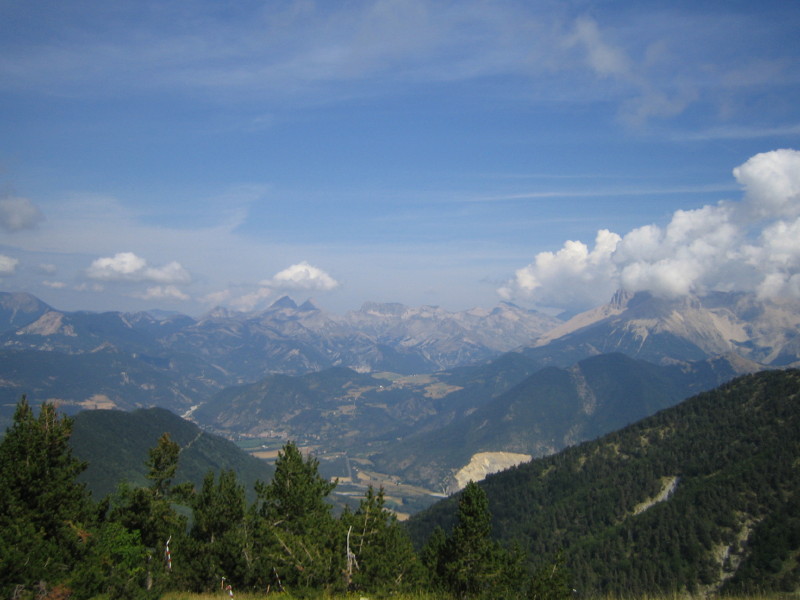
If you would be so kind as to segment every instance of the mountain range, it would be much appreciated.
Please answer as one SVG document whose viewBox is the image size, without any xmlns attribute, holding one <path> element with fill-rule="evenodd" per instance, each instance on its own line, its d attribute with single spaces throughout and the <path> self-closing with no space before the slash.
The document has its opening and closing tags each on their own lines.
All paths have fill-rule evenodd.
<svg viewBox="0 0 800 600">
<path fill-rule="evenodd" d="M 580 314 L 547 332 L 522 351 L 542 365 L 568 366 L 581 358 L 602 353 L 619 352 L 656 363 L 701 360 L 712 356 L 727 355 L 742 361 L 743 370 L 752 370 L 745 362 L 774 366 L 789 366 L 800 361 L 800 302 L 791 299 L 779 300 L 761 299 L 752 294 L 715 292 L 701 297 L 687 296 L 674 299 L 659 298 L 647 292 L 633 294 L 619 291 L 608 304 Z"/>
<path fill-rule="evenodd" d="M 618 292 L 609 303 L 564 321 L 504 302 L 493 309 L 449 312 L 439 308 L 370 303 L 344 315 L 331 315 L 309 300 L 299 305 L 286 296 L 259 313 L 236 313 L 219 308 L 198 319 L 179 314 L 60 312 L 30 295 L 0 293 L 0 419 L 7 421 L 19 396 L 26 393 L 31 401 L 55 400 L 67 412 L 96 408 L 164 407 L 226 437 L 293 440 L 322 452 L 343 453 L 360 460 L 362 471 L 371 470 L 437 491 L 455 490 L 466 477 L 477 478 L 511 463 L 549 454 L 613 430 L 744 373 L 797 364 L 800 359 L 800 308 L 797 302 L 763 301 L 749 294 L 720 293 L 668 300 L 647 294 Z"/>
<path fill-rule="evenodd" d="M 0 403 L 15 403 L 21 393 L 28 393 L 32 400 L 57 399 L 66 407 L 112 406 L 123 409 L 159 404 L 181 414 L 225 386 L 255 381 L 271 373 L 302 374 L 340 365 L 363 372 L 386 370 L 403 374 L 430 372 L 444 368 L 489 359 L 533 339 L 557 323 L 554 318 L 505 303 L 489 311 L 479 309 L 453 313 L 434 307 L 409 308 L 396 304 L 367 303 L 361 309 L 341 316 L 324 312 L 309 300 L 299 306 L 287 296 L 260 313 L 235 313 L 219 308 L 196 320 L 184 315 L 155 316 L 149 313 L 99 313 L 58 311 L 26 293 L 0 293 L 0 357 L 2 361 Z M 98 372 L 106 371 L 113 380 L 95 381 Z M 81 381 L 71 381 L 66 372 L 85 375 Z M 33 374 L 28 365 L 37 365 Z"/>
</svg>

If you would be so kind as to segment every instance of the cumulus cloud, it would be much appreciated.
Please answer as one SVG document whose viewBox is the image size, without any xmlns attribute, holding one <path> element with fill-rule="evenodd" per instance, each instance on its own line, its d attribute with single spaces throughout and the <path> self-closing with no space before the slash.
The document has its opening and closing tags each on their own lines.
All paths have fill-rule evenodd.
<svg viewBox="0 0 800 600">
<path fill-rule="evenodd" d="M 512 299 L 519 295 L 536 299 L 541 304 L 552 306 L 574 306 L 592 303 L 598 292 L 606 296 L 613 294 L 615 287 L 613 282 L 614 268 L 611 257 L 621 237 L 607 230 L 602 230 L 597 233 L 594 247 L 590 250 L 588 246 L 580 241 L 567 241 L 558 252 L 540 252 L 531 264 L 517 271 L 514 279 L 498 291 L 504 299 Z"/>
<path fill-rule="evenodd" d="M 40 209 L 27 198 L 17 197 L 7 197 L 0 199 L 0 227 L 9 232 L 15 232 L 35 228 L 40 222 L 44 220 L 44 216 Z"/>
<path fill-rule="evenodd" d="M 734 176 L 745 190 L 745 204 L 756 218 L 784 217 L 789 218 L 800 216 L 800 155 L 799 151 L 788 149 L 782 149 L 756 155 L 740 166 L 733 169 Z"/>
<path fill-rule="evenodd" d="M 86 276 L 93 280 L 106 281 L 117 281 L 150 282 L 164 285 L 185 284 L 191 281 L 190 273 L 179 263 L 174 261 L 160 267 L 149 266 L 146 260 L 131 252 L 120 252 L 111 257 L 106 257 L 95 259 L 86 271 Z"/>
<path fill-rule="evenodd" d="M 289 291 L 329 291 L 335 289 L 340 284 L 328 274 L 322 270 L 309 264 L 308 262 L 304 261 L 293 265 L 279 272 L 270 280 L 263 281 L 261 285 L 266 287 Z"/>
<path fill-rule="evenodd" d="M 13 258 L 5 255 L 0 255 L 0 277 L 9 276 L 14 274 L 17 266 L 19 262 L 18 259 Z"/>
<path fill-rule="evenodd" d="M 528 299 L 540 304 L 577 310 L 603 303 L 617 287 L 631 291 L 648 291 L 658 296 L 674 298 L 692 293 L 702 294 L 713 290 L 754 292 L 765 298 L 786 297 L 800 298 L 800 151 L 785 149 L 755 155 L 732 172 L 743 188 L 745 197 L 739 202 L 722 202 L 692 210 L 677 210 L 665 228 L 652 224 L 637 228 L 622 236 L 606 230 L 599 231 L 592 249 L 581 241 L 568 241 L 557 252 L 541 252 L 497 292 L 506 299 Z"/>
</svg>

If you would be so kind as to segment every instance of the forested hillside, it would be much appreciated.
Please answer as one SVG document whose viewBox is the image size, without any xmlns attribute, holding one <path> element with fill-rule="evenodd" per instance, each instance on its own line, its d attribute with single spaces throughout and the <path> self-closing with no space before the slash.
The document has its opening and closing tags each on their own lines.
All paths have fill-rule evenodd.
<svg viewBox="0 0 800 600">
<path fill-rule="evenodd" d="M 536 457 L 552 454 L 568 446 L 606 434 L 673 405 L 698 392 L 713 388 L 736 375 L 735 366 L 726 358 L 673 365 L 657 365 L 616 353 L 595 356 L 582 360 L 568 368 L 548 367 L 535 372 L 491 396 L 486 385 L 470 385 L 450 396 L 449 407 L 463 401 L 462 413 L 451 416 L 451 422 L 439 428 L 420 431 L 389 443 L 380 454 L 370 457 L 379 469 L 437 489 L 452 485 L 452 474 L 457 468 L 467 464 L 475 453 L 499 451 L 521 453 Z M 518 354 L 514 362 L 520 369 L 531 364 Z M 482 403 L 472 402 L 473 390 L 485 393 Z M 465 372 L 481 372 L 473 367 Z M 511 362 L 506 354 L 502 363 Z M 487 372 L 495 363 L 483 367 Z"/>
<path fill-rule="evenodd" d="M 175 476 L 175 483 L 190 482 L 199 487 L 207 471 L 235 471 L 247 491 L 252 489 L 257 480 L 270 480 L 274 471 L 272 466 L 242 451 L 231 441 L 202 431 L 199 427 L 164 409 L 152 408 L 126 412 L 114 410 L 96 410 L 84 411 L 75 416 L 70 444 L 77 458 L 87 463 L 87 469 L 79 476 L 79 481 L 85 483 L 95 499 L 100 499 L 113 492 L 118 484 L 124 481 L 141 487 L 147 484 L 147 468 L 145 463 L 149 451 L 165 431 L 181 449 L 180 461 Z"/>
<path fill-rule="evenodd" d="M 718 590 L 729 592 L 796 590 L 800 584 L 800 393 L 800 371 L 769 371 L 740 378 L 714 391 L 704 393 L 620 431 L 488 478 L 482 485 L 487 494 L 494 519 L 493 532 L 499 539 L 520 543 L 534 562 L 553 559 L 561 550 L 580 595 L 606 594 L 630 595 Z M 455 512 L 456 498 L 451 498 L 412 518 L 409 525 L 413 538 L 421 544 L 438 524 L 447 528 Z"/>
</svg>

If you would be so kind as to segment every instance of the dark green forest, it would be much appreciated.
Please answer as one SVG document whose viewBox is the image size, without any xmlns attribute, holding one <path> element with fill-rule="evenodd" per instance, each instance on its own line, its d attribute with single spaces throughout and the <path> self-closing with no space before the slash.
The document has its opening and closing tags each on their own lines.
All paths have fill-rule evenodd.
<svg viewBox="0 0 800 600">
<path fill-rule="evenodd" d="M 507 544 L 518 544 L 535 565 L 561 556 L 580 595 L 634 595 L 717 592 L 739 594 L 770 592 L 797 592 L 800 586 L 800 371 L 770 371 L 740 378 L 715 390 L 701 394 L 614 433 L 490 477 L 481 484 L 492 504 L 493 537 Z M 407 525 L 417 546 L 423 543 L 432 528 L 452 526 L 456 499 L 448 499 L 413 517 Z"/>
<path fill-rule="evenodd" d="M 472 483 L 463 494 L 456 526 L 450 534 L 439 532 L 421 555 L 415 552 L 406 530 L 385 506 L 383 491 L 370 488 L 358 506 L 335 515 L 328 497 L 337 484 L 320 477 L 316 458 L 303 455 L 294 443 L 287 443 L 280 453 L 270 482 L 256 481 L 252 503 L 234 471 L 208 472 L 199 487 L 190 482 L 174 483 L 182 448 L 165 433 L 147 455 L 145 485 L 124 484 L 98 502 L 78 480 L 87 465 L 74 458 L 69 441 L 74 420 L 58 414 L 53 405 L 44 404 L 37 415 L 24 398 L 18 403 L 13 422 L 0 443 L 0 594 L 5 598 L 154 598 L 173 590 L 200 592 L 218 590 L 223 584 L 239 591 L 274 592 L 290 591 L 294 598 L 355 591 L 379 597 L 420 589 L 436 589 L 446 596 L 461 598 L 521 597 L 534 587 L 525 573 L 521 553 L 508 551 L 489 538 L 491 517 L 484 490 Z"/>
</svg>

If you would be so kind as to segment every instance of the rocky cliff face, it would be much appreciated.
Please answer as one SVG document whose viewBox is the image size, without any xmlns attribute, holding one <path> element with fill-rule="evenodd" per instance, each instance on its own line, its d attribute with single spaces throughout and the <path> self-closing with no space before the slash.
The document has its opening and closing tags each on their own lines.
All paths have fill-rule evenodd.
<svg viewBox="0 0 800 600">
<path fill-rule="evenodd" d="M 677 299 L 663 299 L 644 293 L 631 294 L 619 293 L 609 304 L 578 315 L 542 336 L 526 353 L 564 366 L 584 357 L 607 352 L 618 352 L 659 363 L 701 359 L 718 355 L 735 355 L 743 359 L 767 365 L 786 366 L 800 362 L 800 302 L 793 300 L 762 300 L 750 294 L 732 293 L 714 293 L 702 297 L 690 296 Z"/>
</svg>

